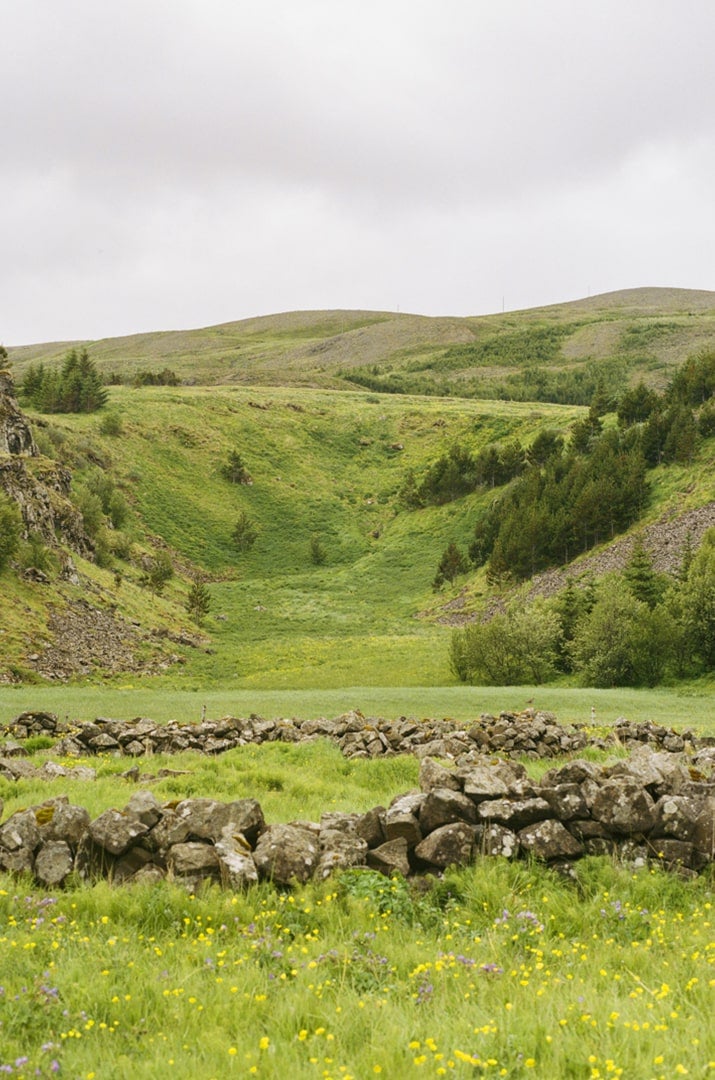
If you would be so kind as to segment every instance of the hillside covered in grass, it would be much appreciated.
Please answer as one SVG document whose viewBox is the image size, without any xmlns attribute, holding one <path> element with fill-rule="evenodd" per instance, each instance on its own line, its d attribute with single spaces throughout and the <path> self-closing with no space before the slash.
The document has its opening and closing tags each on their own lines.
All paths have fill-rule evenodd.
<svg viewBox="0 0 715 1080">
<path fill-rule="evenodd" d="M 587 507 L 589 521 L 562 550 L 578 576 L 627 529 L 662 535 L 667 523 L 693 513 L 695 526 L 671 533 L 670 570 L 678 565 L 684 544 L 700 542 L 712 501 L 713 433 L 697 416 L 686 449 L 668 433 L 681 430 L 671 402 L 667 431 L 657 410 L 647 423 L 638 414 L 643 394 L 662 393 L 688 359 L 712 348 L 715 295 L 684 290 L 630 290 L 545 309 L 478 319 L 435 319 L 383 313 L 296 313 L 206 329 L 89 343 L 92 360 L 111 382 L 106 406 L 95 413 L 50 415 L 26 407 L 40 452 L 31 468 L 40 476 L 60 467 L 71 473 L 70 499 L 90 538 L 91 550 L 73 550 L 78 575 L 65 574 L 51 538 L 28 534 L 2 577 L 2 678 L 5 682 L 108 678 L 114 681 L 264 689 L 446 685 L 456 680 L 452 631 L 510 603 L 518 582 L 553 564 L 556 555 L 540 543 L 554 532 L 547 506 L 560 515 Z M 641 438 L 640 428 L 651 434 L 633 506 L 601 521 L 633 470 L 618 471 Z M 34 364 L 53 370 L 67 352 L 66 344 L 9 349 L 17 384 Z M 561 510 L 549 488 L 534 490 L 535 467 L 543 482 L 571 476 Z M 206 608 L 200 617 L 186 606 L 193 587 L 205 590 Z M 635 419 L 615 412 L 628 393 L 634 398 Z M 169 370 L 178 385 L 147 386 L 151 378 Z M 597 567 L 596 575 L 625 562 L 627 554 Z M 443 565 L 450 550 L 462 560 Z"/>
</svg>

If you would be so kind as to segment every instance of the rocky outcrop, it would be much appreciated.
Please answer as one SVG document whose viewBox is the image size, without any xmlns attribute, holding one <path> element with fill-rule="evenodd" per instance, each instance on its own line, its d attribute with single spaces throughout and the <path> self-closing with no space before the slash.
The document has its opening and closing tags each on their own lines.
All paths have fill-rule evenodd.
<svg viewBox="0 0 715 1080">
<path fill-rule="evenodd" d="M 627 759 L 603 766 L 576 759 L 551 769 L 538 781 L 532 781 L 521 763 L 486 758 L 476 764 L 450 768 L 425 757 L 420 768 L 420 789 L 396 796 L 388 807 L 376 807 L 364 814 L 326 812 L 319 823 L 303 821 L 267 826 L 259 802 L 249 797 L 226 803 L 201 797 L 161 804 L 150 789 L 137 789 L 123 809 L 110 808 L 91 821 L 87 812 L 60 796 L 12 814 L 0 827 L 0 870 L 30 874 L 48 888 L 63 884 L 74 871 L 83 880 L 146 881 L 169 877 L 193 891 L 206 881 L 241 890 L 262 879 L 284 887 L 353 867 L 369 867 L 389 875 L 437 873 L 448 867 L 469 865 L 477 856 L 533 857 L 563 869 L 583 855 L 613 855 L 637 866 L 652 861 L 691 877 L 715 861 L 715 763 L 708 747 L 695 756 L 663 753 L 644 744 Z"/>
<path fill-rule="evenodd" d="M 255 715 L 245 718 L 229 717 L 197 723 L 170 722 L 162 725 L 144 717 L 129 721 L 99 718 L 92 722 L 67 723 L 48 712 L 27 712 L 18 716 L 6 729 L 8 734 L 20 740 L 36 735 L 58 737 L 57 752 L 69 757 L 105 753 L 140 757 L 157 753 L 175 753 L 191 750 L 214 755 L 245 745 L 269 742 L 302 742 L 324 737 L 336 743 L 346 758 L 373 758 L 406 753 L 455 761 L 459 764 L 479 763 L 485 754 L 497 753 L 502 757 L 552 758 L 577 753 L 589 745 L 604 748 L 613 744 L 632 749 L 644 744 L 672 753 L 699 748 L 709 743 L 688 730 L 681 732 L 651 722 L 633 723 L 621 718 L 603 735 L 589 734 L 584 725 L 561 725 L 553 714 L 529 709 L 519 713 L 502 712 L 497 718 L 486 714 L 464 725 L 450 720 L 400 718 L 393 721 L 366 717 L 356 710 L 331 720 L 265 719 Z M 495 798 L 507 793 L 505 784 L 495 772 L 477 768 L 469 774 L 469 798 Z M 454 776 L 441 786 L 455 786 Z"/>
<path fill-rule="evenodd" d="M 82 516 L 69 499 L 71 476 L 69 469 L 39 455 L 28 420 L 18 407 L 12 377 L 6 372 L 0 372 L 0 489 L 20 508 L 25 538 L 32 534 L 40 536 L 45 544 L 55 548 L 63 544 L 78 554 L 91 558 L 93 545 L 84 528 Z M 70 560 L 62 560 L 63 576 L 72 576 L 75 572 Z"/>
<path fill-rule="evenodd" d="M 0 454 L 37 456 L 39 452 L 36 445 L 27 419 L 17 405 L 12 377 L 8 371 L 2 370 L 0 374 Z"/>
</svg>

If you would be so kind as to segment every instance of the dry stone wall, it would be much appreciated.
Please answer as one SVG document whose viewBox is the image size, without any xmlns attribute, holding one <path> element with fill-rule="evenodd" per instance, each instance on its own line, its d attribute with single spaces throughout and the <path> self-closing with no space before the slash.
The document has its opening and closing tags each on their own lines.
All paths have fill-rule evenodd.
<svg viewBox="0 0 715 1080">
<path fill-rule="evenodd" d="M 122 809 L 111 808 L 92 821 L 87 811 L 61 795 L 11 815 L 0 827 L 0 870 L 31 874 L 40 885 L 53 888 L 65 884 L 72 874 L 89 881 L 107 877 L 117 883 L 173 879 L 193 891 L 208 881 L 238 890 L 264 879 L 281 886 L 325 877 L 339 869 L 365 867 L 390 875 L 437 874 L 449 866 L 470 864 L 477 856 L 534 857 L 565 870 L 583 854 L 614 854 L 636 865 L 655 860 L 688 876 L 696 874 L 715 862 L 715 740 L 694 741 L 652 726 L 662 740 L 680 738 L 683 750 L 657 748 L 646 724 L 629 756 L 603 767 L 577 757 L 553 766 L 538 782 L 530 779 L 523 764 L 472 750 L 452 761 L 421 753 L 419 789 L 396 796 L 388 807 L 377 806 L 365 813 L 325 813 L 319 821 L 267 825 L 259 802 L 249 797 L 226 803 L 201 797 L 162 803 L 147 786 L 140 786 Z M 125 774 L 128 779 L 141 779 L 137 765 Z M 105 733 L 98 722 L 94 739 Z"/>
<path fill-rule="evenodd" d="M 635 724 L 620 718 L 612 729 L 595 734 L 583 725 L 561 725 L 552 713 L 528 709 L 518 713 L 501 712 L 498 717 L 483 715 L 465 725 L 446 719 L 411 719 L 403 717 L 393 721 L 366 717 L 356 709 L 335 719 L 266 719 L 253 715 L 247 718 L 227 717 L 195 723 L 170 722 L 164 725 L 143 717 L 128 721 L 98 718 L 91 722 L 72 723 L 59 720 L 55 714 L 44 712 L 24 712 L 7 727 L 7 733 L 17 739 L 40 735 L 59 739 L 53 749 L 62 756 L 77 757 L 104 753 L 141 757 L 159 753 L 173 754 L 189 750 L 210 754 L 219 754 L 244 745 L 278 741 L 296 743 L 324 737 L 336 743 L 346 758 L 371 758 L 407 753 L 419 756 L 443 757 L 463 763 L 489 752 L 505 757 L 552 758 L 579 752 L 587 746 L 621 745 L 631 747 L 645 743 L 673 752 L 696 748 L 700 743 L 692 731 L 679 732 L 651 722 Z"/>
</svg>

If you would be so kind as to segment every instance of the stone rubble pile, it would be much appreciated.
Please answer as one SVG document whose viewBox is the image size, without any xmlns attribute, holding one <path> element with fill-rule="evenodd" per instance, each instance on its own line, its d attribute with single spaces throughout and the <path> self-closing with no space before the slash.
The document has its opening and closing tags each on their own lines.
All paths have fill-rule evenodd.
<svg viewBox="0 0 715 1080">
<path fill-rule="evenodd" d="M 210 881 L 238 891 L 264 879 L 281 886 L 324 878 L 336 870 L 363 866 L 389 875 L 438 873 L 449 866 L 470 864 L 476 856 L 534 857 L 563 869 L 584 854 L 615 855 L 637 866 L 653 859 L 690 877 L 715 861 L 715 747 L 706 747 L 691 755 L 654 750 L 644 743 L 627 758 L 603 767 L 579 758 L 555 766 L 537 782 L 530 780 L 522 763 L 485 758 L 449 767 L 426 755 L 420 765 L 420 789 L 397 796 L 388 807 L 377 806 L 365 813 L 325 812 L 318 823 L 302 821 L 267 826 L 259 802 L 249 797 L 226 803 L 206 798 L 189 798 L 162 804 L 151 790 L 138 788 L 123 809 L 108 809 L 92 821 L 87 811 L 62 795 L 14 813 L 0 827 L 0 870 L 30 874 L 42 887 L 60 887 L 73 872 L 86 881 L 108 878 L 116 883 L 173 880 L 193 891 Z"/>
<path fill-rule="evenodd" d="M 296 743 L 324 737 L 337 744 L 346 758 L 371 758 L 407 753 L 422 756 L 444 757 L 465 764 L 492 752 L 504 757 L 552 758 L 579 752 L 588 745 L 603 747 L 619 743 L 628 747 L 645 743 L 673 752 L 696 748 L 702 743 L 689 731 L 680 733 L 653 723 L 632 723 L 621 718 L 606 737 L 590 736 L 583 725 L 562 726 L 552 713 L 530 709 L 517 713 L 502 712 L 497 718 L 486 714 L 466 725 L 447 719 L 410 719 L 403 717 L 393 721 L 365 717 L 357 709 L 335 719 L 300 720 L 227 717 L 198 723 L 170 722 L 164 725 L 142 717 L 128 721 L 98 718 L 91 722 L 68 723 L 47 712 L 23 712 L 6 730 L 17 740 L 39 735 L 59 738 L 52 751 L 67 758 L 106 754 L 140 757 L 157 753 L 172 754 L 190 750 L 210 754 L 219 754 L 244 745 L 278 741 Z"/>
</svg>

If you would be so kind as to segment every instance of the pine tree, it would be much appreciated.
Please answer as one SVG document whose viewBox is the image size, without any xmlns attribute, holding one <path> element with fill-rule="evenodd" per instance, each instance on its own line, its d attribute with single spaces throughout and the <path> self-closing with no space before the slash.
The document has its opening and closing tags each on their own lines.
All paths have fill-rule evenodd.
<svg viewBox="0 0 715 1080">
<path fill-rule="evenodd" d="M 205 583 L 200 576 L 195 576 L 189 589 L 186 602 L 186 610 L 199 627 L 209 612 L 211 605 L 211 595 Z"/>
</svg>

